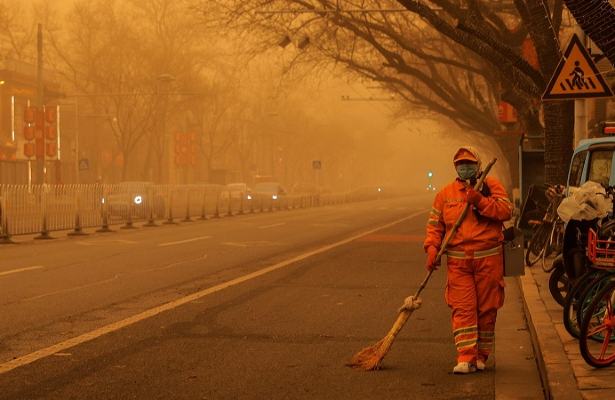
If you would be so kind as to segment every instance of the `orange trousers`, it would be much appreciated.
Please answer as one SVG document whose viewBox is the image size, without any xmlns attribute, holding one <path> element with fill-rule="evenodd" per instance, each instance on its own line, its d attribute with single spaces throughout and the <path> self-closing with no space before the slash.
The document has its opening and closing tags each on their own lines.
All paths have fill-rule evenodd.
<svg viewBox="0 0 615 400">
<path fill-rule="evenodd" d="M 474 362 L 478 359 L 485 361 L 493 350 L 495 337 L 495 326 L 498 309 L 502 307 L 504 300 L 503 257 L 501 253 L 481 258 L 473 258 L 472 254 L 466 254 L 466 258 L 454 258 L 449 256 L 447 263 L 447 285 L 445 295 L 446 302 L 452 310 L 452 326 L 454 339 L 458 355 L 457 362 Z"/>
</svg>

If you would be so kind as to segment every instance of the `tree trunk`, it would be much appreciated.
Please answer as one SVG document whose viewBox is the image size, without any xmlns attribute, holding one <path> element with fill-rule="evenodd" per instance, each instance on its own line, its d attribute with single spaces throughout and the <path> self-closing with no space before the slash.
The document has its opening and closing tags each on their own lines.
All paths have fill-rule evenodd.
<svg viewBox="0 0 615 400">
<path fill-rule="evenodd" d="M 121 153 L 123 157 L 123 162 L 121 176 L 121 180 L 123 181 L 127 181 L 128 175 L 128 161 L 129 159 L 128 152 L 123 150 L 122 149 Z"/>
<path fill-rule="evenodd" d="M 564 0 L 566 5 L 577 21 L 583 30 L 604 53 L 611 63 L 615 66 L 615 28 L 615 9 L 609 2 L 609 0 Z"/>
<path fill-rule="evenodd" d="M 572 155 L 574 142 L 574 102 L 570 101 L 562 102 L 547 102 L 543 103 L 545 128 L 545 183 L 552 184 L 565 184 L 567 179 L 568 167 Z"/>
</svg>

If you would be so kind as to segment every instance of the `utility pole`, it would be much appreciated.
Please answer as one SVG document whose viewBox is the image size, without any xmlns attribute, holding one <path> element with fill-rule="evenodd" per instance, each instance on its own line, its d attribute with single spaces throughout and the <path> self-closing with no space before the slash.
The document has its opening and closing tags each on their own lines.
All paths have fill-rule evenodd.
<svg viewBox="0 0 615 400">
<path fill-rule="evenodd" d="M 42 113 L 44 105 L 44 96 L 43 73 L 43 43 L 42 24 L 38 23 L 37 40 L 37 106 Z M 37 183 L 41 184 L 45 183 L 45 154 L 46 150 L 45 133 L 43 130 L 43 146 L 44 148 L 40 156 L 37 156 L 36 161 L 36 167 Z"/>
</svg>

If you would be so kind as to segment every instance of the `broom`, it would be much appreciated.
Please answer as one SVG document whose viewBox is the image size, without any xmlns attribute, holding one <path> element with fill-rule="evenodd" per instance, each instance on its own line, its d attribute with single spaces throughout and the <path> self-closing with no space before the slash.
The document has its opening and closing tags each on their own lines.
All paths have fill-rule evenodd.
<svg viewBox="0 0 615 400">
<path fill-rule="evenodd" d="M 408 307 L 405 303 L 400 309 L 397 319 L 388 333 L 385 337 L 375 344 L 362 350 L 353 356 L 351 360 L 346 365 L 353 368 L 368 370 L 378 370 L 382 361 L 392 346 L 395 339 L 414 311 L 420 307 L 420 303 L 419 296 L 427 284 L 432 275 L 435 270 L 430 270 L 414 295 L 412 305 Z M 438 263 L 445 251 L 450 240 L 455 234 L 467 214 L 470 205 L 467 203 L 458 219 L 445 239 L 436 258 L 436 264 Z M 481 187 L 488 173 L 497 160 L 494 157 L 487 165 L 474 187 L 477 192 Z"/>
</svg>

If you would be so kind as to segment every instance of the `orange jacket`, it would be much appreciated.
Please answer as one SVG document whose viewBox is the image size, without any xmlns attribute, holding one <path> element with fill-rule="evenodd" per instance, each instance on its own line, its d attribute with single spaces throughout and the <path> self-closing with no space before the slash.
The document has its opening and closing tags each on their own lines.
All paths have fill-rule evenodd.
<svg viewBox="0 0 615 400">
<path fill-rule="evenodd" d="M 504 221 L 511 219 L 513 207 L 502 184 L 495 178 L 489 176 L 484 180 L 490 191 L 490 195 L 482 199 L 474 211 L 470 209 L 455 235 L 450 241 L 448 246 L 448 250 L 466 251 L 470 250 L 475 251 L 491 249 L 501 244 L 503 240 L 502 227 Z M 434 246 L 439 249 L 446 233 L 451 230 L 466 205 L 466 187 L 459 179 L 446 186 L 436 195 L 427 225 L 427 233 L 424 248 Z"/>
</svg>

